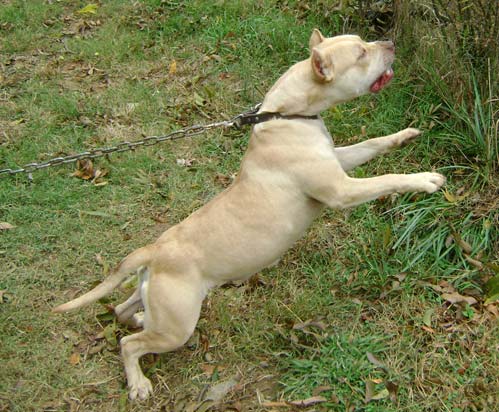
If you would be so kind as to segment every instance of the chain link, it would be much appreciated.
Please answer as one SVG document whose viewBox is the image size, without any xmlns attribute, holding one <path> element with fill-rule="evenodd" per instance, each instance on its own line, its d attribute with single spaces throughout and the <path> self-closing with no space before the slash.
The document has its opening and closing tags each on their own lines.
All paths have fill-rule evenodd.
<svg viewBox="0 0 499 412">
<path fill-rule="evenodd" d="M 165 141 L 178 139 L 195 136 L 217 128 L 221 128 L 240 127 L 242 118 L 257 112 L 261 104 L 261 102 L 247 111 L 235 116 L 229 120 L 216 122 L 204 125 L 195 125 L 174 131 L 166 135 L 150 136 L 144 138 L 140 140 L 130 142 L 126 141 L 113 146 L 93 149 L 77 154 L 53 158 L 39 163 L 33 162 L 27 164 L 20 168 L 14 169 L 10 168 L 0 169 L 0 178 L 7 176 L 11 176 L 20 173 L 25 173 L 30 174 L 37 170 L 54 166 L 71 163 L 84 159 L 93 159 L 114 153 L 118 153 L 133 150 L 139 147 L 143 147 L 152 146 Z"/>
</svg>

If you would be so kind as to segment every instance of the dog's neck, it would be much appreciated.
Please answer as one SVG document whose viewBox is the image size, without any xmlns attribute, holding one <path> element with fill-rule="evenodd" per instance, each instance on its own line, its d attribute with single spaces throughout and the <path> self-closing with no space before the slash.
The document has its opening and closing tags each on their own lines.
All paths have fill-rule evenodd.
<svg viewBox="0 0 499 412">
<path fill-rule="evenodd" d="M 333 87 L 324 87 L 324 83 L 320 83 L 314 76 L 310 59 L 308 59 L 298 63 L 293 66 L 277 80 L 275 84 L 266 95 L 260 109 L 261 112 L 271 112 L 280 113 L 284 115 L 306 115 L 308 116 L 317 115 L 322 111 L 334 105 L 343 101 Z"/>
</svg>

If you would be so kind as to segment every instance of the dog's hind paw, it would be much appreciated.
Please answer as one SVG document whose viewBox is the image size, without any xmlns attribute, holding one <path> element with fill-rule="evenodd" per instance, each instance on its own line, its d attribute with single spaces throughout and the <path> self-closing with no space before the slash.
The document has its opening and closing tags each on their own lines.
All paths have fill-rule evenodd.
<svg viewBox="0 0 499 412">
<path fill-rule="evenodd" d="M 149 379 L 142 375 L 142 376 L 138 378 L 136 382 L 131 382 L 129 385 L 129 396 L 130 400 L 134 400 L 138 398 L 138 399 L 143 400 L 147 399 L 153 392 L 153 388 L 151 383 Z"/>
</svg>

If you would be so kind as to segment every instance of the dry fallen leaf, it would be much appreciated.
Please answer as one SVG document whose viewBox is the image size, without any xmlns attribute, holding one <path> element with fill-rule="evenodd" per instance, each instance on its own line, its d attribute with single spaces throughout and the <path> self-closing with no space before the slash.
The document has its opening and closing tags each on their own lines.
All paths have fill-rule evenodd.
<svg viewBox="0 0 499 412">
<path fill-rule="evenodd" d="M 333 387 L 328 385 L 323 385 L 325 386 L 319 386 L 314 389 L 312 394 L 315 396 L 316 396 L 323 392 L 329 391 L 333 389 Z"/>
<path fill-rule="evenodd" d="M 234 378 L 218 383 L 210 387 L 205 396 L 203 400 L 211 400 L 217 402 L 223 399 L 231 390 L 235 388 L 239 381 Z"/>
<path fill-rule="evenodd" d="M 172 75 L 176 74 L 177 70 L 177 64 L 176 60 L 174 60 L 170 63 L 169 68 L 169 74 Z"/>
<path fill-rule="evenodd" d="M 437 285 L 428 282 L 422 281 L 418 281 L 417 283 L 422 286 L 429 287 L 433 289 L 435 291 L 441 293 L 454 293 L 455 289 L 452 285 L 445 281 L 442 281 Z"/>
<path fill-rule="evenodd" d="M 424 325 L 420 327 L 422 328 L 422 329 L 430 333 L 434 334 L 436 333 L 435 329 L 432 328 Z"/>
<path fill-rule="evenodd" d="M 107 345 L 107 344 L 104 340 L 103 342 L 96 344 L 98 345 L 93 346 L 88 349 L 88 353 L 89 355 L 93 355 L 98 353 L 102 351 Z"/>
<path fill-rule="evenodd" d="M 296 330 L 303 330 L 310 327 L 315 327 L 321 330 L 325 330 L 327 327 L 326 323 L 320 320 L 314 320 L 310 319 L 308 320 L 300 323 L 296 323 L 293 325 L 293 329 Z"/>
<path fill-rule="evenodd" d="M 13 225 L 7 222 L 0 222 L 0 230 L 10 230 L 15 228 L 16 226 Z"/>
<path fill-rule="evenodd" d="M 397 400 L 397 395 L 399 387 L 398 385 L 392 382 L 388 381 L 386 381 L 385 384 L 390 396 L 390 400 L 395 403 Z"/>
<path fill-rule="evenodd" d="M 102 179 L 108 174 L 108 170 L 94 168 L 93 162 L 88 159 L 79 159 L 76 164 L 76 171 L 70 175 L 85 180 L 90 180 L 96 186 L 102 186 L 108 183 Z"/>
<path fill-rule="evenodd" d="M 374 365 L 383 369 L 387 369 L 385 364 L 376 358 L 372 353 L 368 352 L 366 352 L 367 357 L 370 362 Z"/>
<path fill-rule="evenodd" d="M 484 266 L 482 262 L 477 259 L 475 259 L 470 256 L 466 254 L 464 255 L 465 259 L 472 265 L 478 269 L 483 269 Z"/>
<path fill-rule="evenodd" d="M 497 318 L 499 318 L 499 312 L 498 307 L 492 304 L 489 304 L 485 306 L 486 310 L 491 313 Z"/>
<path fill-rule="evenodd" d="M 267 408 L 284 407 L 288 407 L 289 405 L 287 402 L 283 401 L 269 401 L 267 402 L 262 402 L 261 406 Z"/>
<path fill-rule="evenodd" d="M 453 232 L 452 235 L 456 244 L 462 249 L 465 254 L 471 254 L 472 252 L 472 246 L 467 242 L 463 239 L 462 239 L 461 235 L 456 232 Z"/>
<path fill-rule="evenodd" d="M 455 292 L 453 293 L 445 293 L 441 295 L 442 298 L 452 304 L 464 302 L 470 305 L 477 303 L 476 299 L 470 296 L 464 296 L 458 293 L 459 292 Z"/>
<path fill-rule="evenodd" d="M 313 405 L 320 403 L 327 402 L 327 398 L 326 398 L 322 396 L 314 396 L 309 398 L 301 400 L 292 401 L 288 402 L 289 404 L 294 406 L 305 407 Z"/>
<path fill-rule="evenodd" d="M 233 182 L 234 178 L 233 174 L 232 176 L 225 175 L 218 173 L 215 177 L 215 183 L 217 183 L 221 185 L 223 187 L 227 187 Z"/>
<path fill-rule="evenodd" d="M 69 359 L 69 363 L 74 366 L 80 363 L 80 354 L 76 352 L 72 353 Z"/>
<path fill-rule="evenodd" d="M 93 162 L 91 160 L 83 159 L 77 161 L 76 166 L 77 170 L 71 175 L 85 180 L 87 180 L 93 178 L 95 174 L 93 166 Z"/>
<path fill-rule="evenodd" d="M 376 385 L 384 382 L 380 379 L 373 379 L 371 380 L 366 380 L 365 385 L 366 383 L 365 398 L 363 402 L 368 403 L 373 400 L 381 400 L 387 398 L 390 394 L 389 388 L 385 387 L 376 393 Z"/>
<path fill-rule="evenodd" d="M 199 365 L 200 368 L 206 375 L 211 376 L 213 375 L 215 371 L 222 371 L 227 368 L 226 367 L 226 366 L 214 364 L 204 363 Z"/>
<path fill-rule="evenodd" d="M 372 399 L 374 395 L 375 388 L 375 384 L 374 382 L 370 380 L 366 380 L 365 383 L 365 397 L 364 401 L 365 403 L 369 403 Z"/>
</svg>

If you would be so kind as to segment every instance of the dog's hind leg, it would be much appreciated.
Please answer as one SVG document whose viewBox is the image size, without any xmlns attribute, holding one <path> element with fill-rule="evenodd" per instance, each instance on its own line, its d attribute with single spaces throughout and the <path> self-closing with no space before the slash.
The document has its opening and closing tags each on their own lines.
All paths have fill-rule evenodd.
<svg viewBox="0 0 499 412">
<path fill-rule="evenodd" d="M 145 400 L 152 392 L 152 384 L 144 375 L 139 364 L 139 358 L 147 353 L 161 353 L 175 350 L 183 345 L 189 338 L 193 332 L 199 317 L 202 301 L 205 294 L 199 287 L 199 280 L 189 276 L 162 274 L 151 274 L 148 282 L 144 284 L 141 290 L 145 313 L 143 331 L 126 337 L 121 340 L 121 348 L 128 384 L 130 391 L 129 395 L 130 399 L 140 398 Z"/>
<path fill-rule="evenodd" d="M 136 313 L 143 308 L 142 298 L 142 294 L 145 293 L 149 279 L 149 272 L 147 267 L 143 267 L 138 270 L 139 284 L 131 296 L 124 302 L 116 306 L 114 310 L 119 322 L 126 325 L 136 328 L 143 327 L 143 320 L 144 318 L 143 313 Z"/>
<path fill-rule="evenodd" d="M 124 302 L 120 304 L 115 307 L 114 311 L 120 323 L 134 327 L 142 327 L 142 323 L 137 315 L 137 311 L 142 308 L 142 304 L 141 291 L 140 289 L 141 285 L 139 285 L 130 297 Z"/>
</svg>

